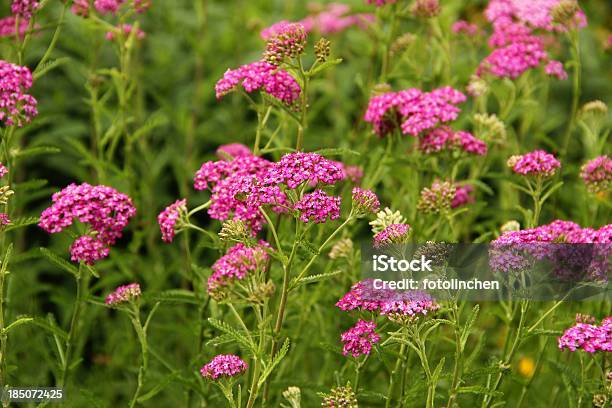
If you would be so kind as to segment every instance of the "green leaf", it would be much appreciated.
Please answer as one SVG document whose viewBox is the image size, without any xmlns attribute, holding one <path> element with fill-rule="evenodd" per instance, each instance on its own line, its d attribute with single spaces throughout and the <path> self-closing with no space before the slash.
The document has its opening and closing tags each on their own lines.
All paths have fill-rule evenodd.
<svg viewBox="0 0 612 408">
<path fill-rule="evenodd" d="M 560 181 L 550 188 L 540 199 L 540 204 L 542 204 L 557 190 L 564 184 L 563 181 Z"/>
<path fill-rule="evenodd" d="M 175 371 L 169 374 L 162 379 L 158 381 L 157 385 L 150 390 L 148 392 L 137 398 L 138 403 L 142 403 L 154 397 L 173 381 L 174 379 L 178 377 L 179 373 Z"/>
<path fill-rule="evenodd" d="M 327 279 L 342 273 L 341 269 L 332 272 L 326 273 L 307 276 L 299 279 L 297 277 L 292 280 L 290 284 L 290 290 L 301 285 L 316 282 Z"/>
<path fill-rule="evenodd" d="M 260 388 L 264 384 L 269 375 L 271 374 L 274 369 L 286 355 L 289 349 L 290 343 L 289 338 L 286 338 L 280 350 L 276 354 L 266 366 L 259 380 L 258 385 Z"/>
<path fill-rule="evenodd" d="M 168 123 L 168 118 L 160 111 L 158 111 L 153 113 L 145 123 L 130 136 L 130 140 L 133 142 L 141 138 L 147 137 L 154 129 L 164 126 Z"/>
<path fill-rule="evenodd" d="M 49 180 L 43 179 L 33 179 L 25 182 L 19 183 L 13 183 L 13 189 L 17 192 L 24 192 L 33 190 L 37 190 L 47 185 Z"/>
<path fill-rule="evenodd" d="M 42 328 L 65 341 L 68 337 L 67 333 L 56 325 L 54 321 L 51 319 L 48 321 L 39 317 L 34 317 L 31 323 Z"/>
<path fill-rule="evenodd" d="M 30 317 L 21 317 L 11 323 L 6 327 L 3 329 L 3 333 L 7 333 L 14 328 L 19 326 L 25 324 L 33 322 L 34 318 Z"/>
<path fill-rule="evenodd" d="M 40 146 L 34 147 L 18 151 L 15 155 L 16 158 L 20 158 L 29 157 L 48 154 L 56 154 L 61 152 L 60 148 L 49 146 Z"/>
<path fill-rule="evenodd" d="M 184 303 L 197 304 L 199 303 L 197 297 L 194 292 L 186 290 L 178 289 L 172 290 L 167 290 L 153 296 L 152 299 L 156 301 L 171 303 Z"/>
<path fill-rule="evenodd" d="M 321 64 L 316 67 L 311 71 L 306 74 L 311 77 L 331 67 L 339 64 L 343 61 L 342 58 L 338 58 L 334 59 L 330 59 Z"/>
<path fill-rule="evenodd" d="M 467 393 L 483 395 L 489 395 L 498 397 L 503 395 L 503 393 L 499 391 L 492 391 L 483 386 L 473 385 L 475 386 L 464 386 L 460 387 L 457 389 L 457 393 Z"/>
<path fill-rule="evenodd" d="M 466 323 L 460 336 L 460 348 L 462 352 L 465 348 L 466 343 L 471 332 L 471 330 L 478 316 L 479 312 L 479 307 L 477 303 L 473 308 L 471 313 Z"/>
<path fill-rule="evenodd" d="M 226 334 L 232 337 L 234 341 L 235 341 L 249 351 L 254 355 L 257 355 L 256 345 L 241 331 L 233 327 L 226 323 L 214 318 L 209 318 L 208 321 L 212 326 Z"/>
<path fill-rule="evenodd" d="M 357 151 L 345 148 L 327 148 L 325 149 L 321 149 L 314 152 L 324 157 L 335 156 L 342 156 L 346 154 L 356 156 L 360 156 L 361 154 Z"/>
<path fill-rule="evenodd" d="M 50 261 L 61 268 L 70 273 L 76 277 L 80 276 L 79 275 L 79 269 L 58 255 L 51 251 L 46 248 L 41 247 L 40 252 Z"/>
<path fill-rule="evenodd" d="M 36 224 L 40 221 L 38 217 L 21 217 L 11 221 L 11 225 L 10 223 L 4 230 L 5 232 L 8 231 L 14 230 L 32 225 Z"/>
<path fill-rule="evenodd" d="M 70 57 L 63 57 L 54 60 L 50 60 L 45 63 L 41 66 L 37 66 L 33 74 L 33 78 L 35 81 L 50 71 L 70 61 Z"/>
</svg>

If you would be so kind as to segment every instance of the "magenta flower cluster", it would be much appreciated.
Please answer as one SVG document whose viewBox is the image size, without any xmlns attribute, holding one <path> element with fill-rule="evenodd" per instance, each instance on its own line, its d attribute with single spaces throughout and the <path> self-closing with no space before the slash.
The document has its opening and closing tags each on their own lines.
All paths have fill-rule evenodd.
<svg viewBox="0 0 612 408">
<path fill-rule="evenodd" d="M 265 61 L 258 61 L 233 70 L 228 70 L 215 86 L 217 100 L 220 99 L 239 85 L 248 93 L 260 90 L 288 105 L 292 105 L 298 98 L 301 92 L 301 88 L 295 79 L 285 70 L 277 67 Z"/>
<path fill-rule="evenodd" d="M 221 159 L 226 159 L 230 158 L 231 159 L 242 156 L 249 156 L 253 155 L 249 147 L 239 143 L 232 143 L 219 146 L 216 151 L 216 155 Z"/>
<path fill-rule="evenodd" d="M 15 16 L 8 16 L 0 19 L 0 38 L 5 37 L 14 37 L 16 30 L 17 20 Z M 28 32 L 29 26 L 29 20 L 19 18 L 19 20 L 17 29 L 21 38 Z"/>
<path fill-rule="evenodd" d="M 554 175 L 561 164 L 555 157 L 555 156 L 542 150 L 537 150 L 523 155 L 513 156 L 508 160 L 508 165 L 514 173 L 525 176 L 533 176 L 550 177 Z"/>
<path fill-rule="evenodd" d="M 71 248 L 72 260 L 76 262 L 82 261 L 88 264 L 92 264 L 97 260 L 108 255 L 108 251 L 101 249 L 111 247 L 122 236 L 122 232 L 136 212 L 131 199 L 127 195 L 120 193 L 113 188 L 101 185 L 95 186 L 85 183 L 78 185 L 72 184 L 52 196 L 52 206 L 44 210 L 37 225 L 49 233 L 58 233 L 71 226 L 75 219 L 89 226 L 90 230 L 88 238 L 81 237 L 74 242 Z"/>
<path fill-rule="evenodd" d="M 265 250 L 271 248 L 267 242 L 260 240 L 257 246 L 249 247 L 241 243 L 239 243 L 228 249 L 225 255 L 218 259 L 212 266 L 213 273 L 208 280 L 208 292 L 212 292 L 221 287 L 230 285 L 234 280 L 242 280 L 250 273 L 257 271 L 265 271 L 269 260 L 269 255 Z"/>
<path fill-rule="evenodd" d="M 503 23 L 508 23 L 513 21 L 517 21 L 530 27 L 536 29 L 542 29 L 548 31 L 566 31 L 567 27 L 555 22 L 553 18 L 553 9 L 558 6 L 561 0 L 491 0 L 488 5 L 485 11 L 485 15 L 490 22 Z M 576 27 L 582 27 L 586 26 L 586 17 L 583 11 L 578 9 L 573 19 Z"/>
<path fill-rule="evenodd" d="M 583 228 L 579 225 L 571 221 L 556 220 L 551 223 L 533 228 L 516 231 L 507 231 L 494 241 L 493 244 L 541 243 L 549 243 L 556 242 L 582 244 L 591 243 L 598 243 L 607 244 L 612 242 L 612 224 L 605 225 L 599 229 L 587 228 Z"/>
<path fill-rule="evenodd" d="M 340 208 L 341 198 L 329 195 L 323 191 L 319 189 L 311 193 L 306 194 L 294 205 L 294 209 L 300 212 L 300 220 L 306 223 L 310 222 L 319 223 L 324 223 L 328 220 L 334 220 L 340 217 Z"/>
<path fill-rule="evenodd" d="M 397 224 L 392 224 L 387 227 L 373 237 L 373 247 L 378 248 L 388 245 L 399 243 L 405 243 L 407 239 L 410 232 L 410 225 L 402 223 Z"/>
<path fill-rule="evenodd" d="M 126 39 L 131 35 L 134 30 L 136 30 L 134 33 L 135 38 L 141 40 L 145 38 L 147 34 L 143 30 L 139 29 L 135 29 L 134 25 L 128 24 L 123 24 L 115 29 L 120 32 L 121 32 Z M 113 41 L 117 35 L 117 31 L 110 31 L 105 34 L 105 38 L 109 41 Z"/>
<path fill-rule="evenodd" d="M 475 198 L 471 195 L 474 191 L 474 187 L 471 185 L 464 185 L 462 186 L 456 186 L 455 194 L 451 203 L 451 208 L 457 208 L 467 204 L 473 203 Z"/>
<path fill-rule="evenodd" d="M 95 0 L 94 5 L 95 9 L 102 15 L 111 13 L 116 14 L 121 6 L 126 0 Z"/>
<path fill-rule="evenodd" d="M 478 34 L 480 30 L 479 30 L 478 26 L 474 24 L 464 20 L 459 20 L 454 23 L 451 27 L 452 32 L 456 34 L 464 34 L 468 36 L 474 36 Z"/>
<path fill-rule="evenodd" d="M 422 136 L 419 140 L 419 150 L 427 154 L 439 152 L 443 150 L 462 151 L 469 154 L 480 155 L 485 155 L 487 151 L 487 147 L 486 143 L 478 139 L 468 132 L 462 131 L 455 131 L 447 126 L 441 126 Z"/>
<path fill-rule="evenodd" d="M 273 65 L 278 66 L 286 59 L 296 58 L 304 52 L 307 37 L 304 26 L 300 23 L 292 23 L 282 22 L 275 25 L 273 29 L 267 31 L 267 42 L 264 56 L 264 60 Z"/>
<path fill-rule="evenodd" d="M 581 168 L 580 176 L 591 192 L 601 192 L 610 190 L 612 183 L 612 159 L 606 155 L 602 155 L 591 160 L 584 164 Z"/>
<path fill-rule="evenodd" d="M 217 355 L 208 363 L 201 368 L 200 372 L 203 377 L 212 380 L 216 380 L 222 378 L 234 377 L 243 373 L 248 369 L 248 365 L 236 355 L 229 354 L 225 355 Z"/>
<path fill-rule="evenodd" d="M 550 76 L 555 77 L 560 80 L 566 80 L 568 77 L 568 75 L 564 68 L 563 63 L 555 60 L 550 60 L 547 64 L 544 69 L 546 74 Z"/>
<path fill-rule="evenodd" d="M 120 286 L 116 288 L 113 292 L 108 295 L 105 300 L 105 303 L 110 306 L 115 306 L 124 303 L 130 302 L 136 299 L 141 296 L 141 289 L 139 283 L 131 283 L 131 284 Z"/>
<path fill-rule="evenodd" d="M 338 181 L 342 180 L 344 176 L 341 169 L 335 162 L 331 161 L 316 153 L 310 153 L 298 152 L 284 155 L 279 162 L 275 164 L 265 178 L 265 183 L 280 184 L 284 184 L 291 189 L 294 189 L 306 182 L 311 185 L 315 185 L 320 183 L 329 184 L 334 184 Z"/>
<path fill-rule="evenodd" d="M 38 114 L 37 107 L 37 102 L 35 98 L 25 92 L 32 87 L 33 79 L 30 70 L 26 67 L 20 66 L 1 60 L 0 61 L 0 123 L 3 122 L 7 126 L 16 126 L 21 127 L 24 123 L 28 123 Z"/>
<path fill-rule="evenodd" d="M 163 210 L 158 216 L 158 222 L 162 236 L 162 240 L 169 243 L 173 241 L 175 234 L 177 223 L 183 214 L 187 212 L 187 202 L 186 198 L 181 200 L 178 200 Z"/>
<path fill-rule="evenodd" d="M 577 323 L 573 326 L 567 329 L 564 333 L 558 340 L 558 345 L 560 350 L 568 349 L 573 352 L 581 349 L 589 353 L 594 353 L 599 351 L 608 352 L 612 352 L 612 317 L 605 317 L 600 325 L 586 323 L 582 322 L 577 319 Z"/>
<path fill-rule="evenodd" d="M 343 344 L 343 355 L 351 355 L 354 357 L 358 357 L 361 355 L 369 355 L 372 349 L 372 345 L 376 343 L 380 340 L 380 336 L 375 332 L 376 328 L 376 323 L 372 321 L 368 322 L 360 319 L 355 325 L 345 332 L 341 334 L 341 340 Z"/>
<path fill-rule="evenodd" d="M 7 173 L 8 175 L 8 170 L 1 162 L 0 165 L 0 178 L 3 178 Z"/>
<path fill-rule="evenodd" d="M 13 0 L 11 6 L 11 11 L 13 15 L 21 17 L 28 20 L 31 19 L 33 13 L 40 5 L 39 1 L 33 0 Z"/>
<path fill-rule="evenodd" d="M 412 88 L 398 92 L 391 92 L 376 96 L 370 99 L 364 118 L 365 121 L 371 123 L 374 131 L 379 137 L 383 137 L 400 127 L 402 133 L 417 136 L 422 132 L 433 129 L 440 123 L 446 123 L 457 119 L 460 110 L 456 105 L 466 100 L 466 95 L 451 87 L 442 87 L 429 92 L 424 92 L 418 89 Z"/>
<path fill-rule="evenodd" d="M 379 200 L 377 196 L 373 191 L 369 190 L 365 190 L 355 186 L 352 190 L 352 205 L 355 212 L 359 215 L 364 214 L 375 213 L 379 210 L 380 206 Z"/>
</svg>

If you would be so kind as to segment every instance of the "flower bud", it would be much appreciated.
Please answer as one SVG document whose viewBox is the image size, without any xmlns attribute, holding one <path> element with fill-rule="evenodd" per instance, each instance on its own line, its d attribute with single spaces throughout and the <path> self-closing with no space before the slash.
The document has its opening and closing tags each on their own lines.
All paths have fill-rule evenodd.
<svg viewBox="0 0 612 408">
<path fill-rule="evenodd" d="M 329 257 L 332 259 L 347 258 L 347 259 L 352 255 L 354 248 L 353 241 L 349 238 L 345 238 L 338 241 L 332 248 L 329 253 Z"/>
<path fill-rule="evenodd" d="M 315 55 L 318 62 L 322 63 L 327 61 L 331 53 L 331 45 L 330 41 L 323 37 L 315 44 Z"/>
<path fill-rule="evenodd" d="M 412 14 L 416 17 L 427 18 L 431 18 L 437 16 L 441 11 L 440 5 L 438 0 L 415 0 L 411 8 Z"/>
</svg>

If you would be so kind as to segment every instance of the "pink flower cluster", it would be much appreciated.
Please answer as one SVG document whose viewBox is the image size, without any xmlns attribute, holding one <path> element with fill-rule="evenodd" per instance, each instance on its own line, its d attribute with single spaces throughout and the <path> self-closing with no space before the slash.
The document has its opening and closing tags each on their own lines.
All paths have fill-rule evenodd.
<svg viewBox="0 0 612 408">
<path fill-rule="evenodd" d="M 528 176 L 535 176 L 550 177 L 554 175 L 561 164 L 555 157 L 555 156 L 542 150 L 537 150 L 526 154 L 517 156 L 512 156 L 508 161 L 508 166 L 517 174 Z"/>
<path fill-rule="evenodd" d="M 310 15 L 300 21 L 305 28 L 307 32 L 317 31 L 323 35 L 327 35 L 341 32 L 353 26 L 365 29 L 375 21 L 375 15 L 363 13 L 354 14 L 350 14 L 350 6 L 340 3 L 329 3 L 323 10 L 315 14 Z"/>
<path fill-rule="evenodd" d="M 281 160 L 272 167 L 265 178 L 265 183 L 280 184 L 284 184 L 289 188 L 294 189 L 306 182 L 311 185 L 315 185 L 320 183 L 333 184 L 343 179 L 343 174 L 341 169 L 335 162 L 331 161 L 316 153 L 310 153 L 298 152 L 284 155 Z"/>
<path fill-rule="evenodd" d="M 15 37 L 16 27 L 17 22 L 15 16 L 9 16 L 4 18 L 0 19 L 0 38 L 5 37 Z M 19 27 L 18 25 L 19 36 L 22 37 L 28 32 L 29 26 L 29 20 L 23 19 L 19 19 Z"/>
<path fill-rule="evenodd" d="M 425 316 L 434 311 L 438 310 L 440 307 L 429 294 L 420 291 L 398 292 L 387 289 L 375 289 L 373 283 L 374 279 L 367 279 L 356 283 L 352 286 L 350 291 L 345 294 L 336 304 L 337 307 L 344 311 L 360 310 L 365 311 L 378 312 L 384 315 L 400 315 L 411 317 Z"/>
<path fill-rule="evenodd" d="M 474 36 L 479 33 L 479 29 L 476 24 L 470 23 L 464 20 L 459 20 L 452 24 L 451 29 L 453 33 L 458 34 L 464 34 L 470 36 Z"/>
<path fill-rule="evenodd" d="M 117 32 L 118 31 L 122 31 L 124 37 L 127 38 L 133 33 L 134 27 L 130 24 L 124 24 L 121 26 L 116 28 Z M 136 39 L 142 40 L 146 37 L 146 33 L 140 29 L 137 29 L 134 35 Z M 113 41 L 117 35 L 116 31 L 110 31 L 106 33 L 105 38 L 109 41 Z"/>
<path fill-rule="evenodd" d="M 552 223 L 528 229 L 516 231 L 507 231 L 494 241 L 493 244 L 509 244 L 532 243 L 551 243 L 555 242 L 564 243 L 573 243 L 577 244 L 596 243 L 608 244 L 612 242 L 612 223 L 604 226 L 597 230 L 590 228 L 583 228 L 579 225 L 570 221 L 555 220 Z"/>
<path fill-rule="evenodd" d="M 175 235 L 176 222 L 181 218 L 182 214 L 187 212 L 187 202 L 186 198 L 181 200 L 178 200 L 163 210 L 158 216 L 158 222 L 162 236 L 162 240 L 168 243 L 172 242 Z"/>
<path fill-rule="evenodd" d="M 352 204 L 353 208 L 356 212 L 356 214 L 363 215 L 372 213 L 376 213 L 380 207 L 380 203 L 378 198 L 375 193 L 370 190 L 365 190 L 355 186 L 352 190 Z"/>
<path fill-rule="evenodd" d="M 612 159 L 606 155 L 603 155 L 591 160 L 584 164 L 581 168 L 580 176 L 591 192 L 601 192 L 610 190 L 612 183 Z"/>
<path fill-rule="evenodd" d="M 470 194 L 474 192 L 474 187 L 470 185 L 457 186 L 456 189 L 455 194 L 451 203 L 451 208 L 457 208 L 464 205 L 469 204 L 474 202 L 474 197 Z"/>
<path fill-rule="evenodd" d="M 294 209 L 300 212 L 300 220 L 306 223 L 310 222 L 319 223 L 324 223 L 328 220 L 334 220 L 340 217 L 340 208 L 341 198 L 337 197 L 331 196 L 319 189 L 311 193 L 306 194 L 294 205 Z"/>
<path fill-rule="evenodd" d="M 33 12 L 39 7 L 40 3 L 35 0 L 12 0 L 11 11 L 13 15 L 18 16 L 28 20 L 32 17 Z"/>
<path fill-rule="evenodd" d="M 375 332 L 376 326 L 374 321 L 367 322 L 363 320 L 359 320 L 355 325 L 345 332 L 341 334 L 341 340 L 343 344 L 343 355 L 351 354 L 354 357 L 358 357 L 361 355 L 366 355 L 370 354 L 372 346 L 380 340 L 380 336 Z"/>
<path fill-rule="evenodd" d="M 434 180 L 431 187 L 422 189 L 420 199 L 417 205 L 418 209 L 426 213 L 438 213 L 446 211 L 451 208 L 452 203 L 455 197 L 457 187 L 451 181 L 446 181 Z"/>
<path fill-rule="evenodd" d="M 7 173 L 8 175 L 8 170 L 1 162 L 0 165 L 0 178 L 3 178 Z"/>
<path fill-rule="evenodd" d="M 535 29 L 541 29 L 549 31 L 564 31 L 568 28 L 553 21 L 553 9 L 558 6 L 562 0 L 491 0 L 488 5 L 485 11 L 485 16 L 490 22 L 500 24 L 509 23 L 515 20 Z M 579 8 L 574 17 L 574 24 L 578 27 L 585 27 L 587 23 L 585 14 Z"/>
<path fill-rule="evenodd" d="M 401 223 L 402 224 L 392 224 L 387 227 L 383 230 L 375 235 L 373 239 L 373 246 L 376 248 L 380 248 L 384 246 L 394 244 L 401 243 L 405 243 L 407 239 L 410 232 L 410 225 Z"/>
<path fill-rule="evenodd" d="M 441 126 L 427 133 L 419 139 L 419 150 L 427 154 L 439 152 L 443 150 L 449 150 L 454 151 L 459 150 L 469 154 L 480 155 L 485 155 L 487 151 L 487 147 L 486 143 L 478 139 L 468 132 L 462 131 L 455 131 L 447 126 Z"/>
<path fill-rule="evenodd" d="M 267 242 L 263 241 L 259 241 L 258 245 L 252 247 L 248 247 L 240 242 L 227 250 L 225 255 L 218 259 L 212 266 L 213 273 L 208 280 L 208 289 L 209 293 L 215 291 L 221 287 L 230 285 L 234 280 L 242 280 L 250 273 L 258 271 L 264 271 L 267 267 L 269 256 L 265 249 L 271 248 Z"/>
<path fill-rule="evenodd" d="M 94 5 L 95 9 L 102 15 L 110 13 L 116 14 L 121 6 L 125 0 L 95 0 Z"/>
<path fill-rule="evenodd" d="M 568 77 L 568 75 L 564 68 L 563 63 L 555 60 L 550 60 L 547 64 L 544 69 L 546 74 L 550 76 L 553 76 L 560 80 L 566 80 Z"/>
<path fill-rule="evenodd" d="M 446 123 L 457 119 L 460 110 L 456 105 L 466 100 L 466 95 L 451 87 L 442 87 L 429 92 L 424 92 L 418 89 L 412 88 L 398 92 L 391 92 L 376 96 L 370 99 L 364 118 L 366 122 L 372 123 L 375 132 L 379 137 L 383 137 L 400 126 L 403 134 L 409 134 L 417 137 L 421 132 L 433 129 L 440 123 Z"/>
<path fill-rule="evenodd" d="M 33 81 L 32 74 L 28 68 L 20 66 L 1 60 L 0 61 L 0 122 L 4 122 L 6 126 L 16 126 L 21 127 L 24 123 L 28 123 L 38 114 L 37 107 L 37 102 L 35 98 L 25 92 L 31 88 Z"/>
<path fill-rule="evenodd" d="M 304 27 L 301 23 L 294 23 L 282 22 L 276 24 L 273 29 L 267 30 L 267 40 L 266 49 L 264 55 L 264 60 L 273 65 L 278 66 L 286 59 L 296 58 L 304 52 L 307 37 Z"/>
<path fill-rule="evenodd" d="M 126 195 L 118 192 L 113 188 L 101 185 L 94 186 L 84 183 L 79 185 L 73 184 L 54 194 L 52 199 L 53 205 L 42 212 L 38 225 L 49 233 L 59 233 L 73 224 L 75 219 L 84 224 L 88 224 L 91 230 L 91 235 L 86 238 L 81 237 L 74 242 L 71 248 L 72 260 L 76 262 L 82 261 L 88 264 L 92 264 L 97 260 L 108 255 L 108 251 L 104 249 L 114 245 L 122 235 L 122 231 L 136 212 L 131 199 Z"/>
<path fill-rule="evenodd" d="M 9 215 L 6 213 L 0 213 L 0 229 L 4 228 L 5 227 L 11 223 L 11 221 Z"/>
<path fill-rule="evenodd" d="M 612 317 L 606 317 L 600 325 L 586 323 L 580 322 L 577 318 L 577 323 L 573 326 L 564 331 L 563 336 L 558 339 L 558 345 L 560 350 L 568 349 L 573 352 L 580 349 L 590 353 L 594 353 L 598 351 L 608 352 L 612 352 Z"/>
<path fill-rule="evenodd" d="M 283 102 L 288 105 L 292 105 L 298 98 L 301 92 L 301 88 L 295 79 L 286 71 L 264 61 L 258 61 L 233 70 L 228 70 L 215 86 L 217 100 L 220 99 L 238 86 L 242 86 L 247 93 L 251 93 L 258 90 L 262 90 L 271 96 Z"/>
<path fill-rule="evenodd" d="M 249 147 L 239 143 L 232 143 L 219 146 L 216 151 L 216 155 L 221 159 L 226 159 L 230 158 L 230 159 L 242 156 L 248 156 L 253 155 Z"/>
<path fill-rule="evenodd" d="M 133 301 L 141 295 L 141 289 L 139 283 L 133 283 L 117 287 L 114 291 L 107 296 L 105 300 L 105 303 L 110 306 L 115 306 L 119 304 Z"/>
<path fill-rule="evenodd" d="M 342 174 L 342 179 L 347 179 L 353 183 L 360 183 L 364 175 L 363 170 L 360 166 L 352 165 L 346 165 L 341 162 L 333 162 L 341 170 Z"/>
<path fill-rule="evenodd" d="M 200 372 L 203 377 L 212 380 L 216 380 L 220 378 L 224 378 L 233 377 L 243 373 L 248 369 L 248 365 L 236 355 L 228 354 L 226 355 L 217 355 L 208 363 L 201 368 Z"/>
</svg>

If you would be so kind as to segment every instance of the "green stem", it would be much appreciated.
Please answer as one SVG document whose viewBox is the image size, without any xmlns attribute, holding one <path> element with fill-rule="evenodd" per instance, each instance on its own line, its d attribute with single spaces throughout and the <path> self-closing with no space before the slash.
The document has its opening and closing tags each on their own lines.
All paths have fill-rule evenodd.
<svg viewBox="0 0 612 408">
<path fill-rule="evenodd" d="M 396 363 L 392 372 L 391 373 L 389 383 L 387 390 L 387 394 L 385 406 L 387 408 L 391 408 L 391 402 L 393 398 L 393 393 L 397 375 L 401 368 L 403 359 L 405 358 L 406 344 L 402 343 L 400 347 L 399 354 Z"/>
<path fill-rule="evenodd" d="M 40 68 L 44 66 L 44 65 L 50 57 L 59 39 L 61 33 L 66 12 L 71 3 L 72 2 L 66 1 L 63 7 L 61 12 L 59 21 L 51 41 L 45 53 L 35 68 L 34 73 L 38 72 Z"/>
<path fill-rule="evenodd" d="M 131 320 L 133 326 L 137 334 L 141 349 L 141 356 L 142 360 L 138 375 L 137 386 L 129 406 L 132 408 L 136 406 L 137 400 L 141 391 L 148 366 L 148 351 L 147 334 L 141 323 L 139 314 L 140 314 L 139 308 L 137 306 L 132 313 Z"/>
<path fill-rule="evenodd" d="M 565 133 L 562 147 L 561 156 L 565 158 L 569 146 L 570 138 L 575 126 L 581 90 L 581 75 L 582 67 L 580 53 L 580 47 L 579 34 L 577 29 L 572 29 L 569 34 L 573 59 L 573 66 L 574 70 L 573 75 L 573 90 L 572 103 L 570 115 L 570 121 Z"/>
</svg>

